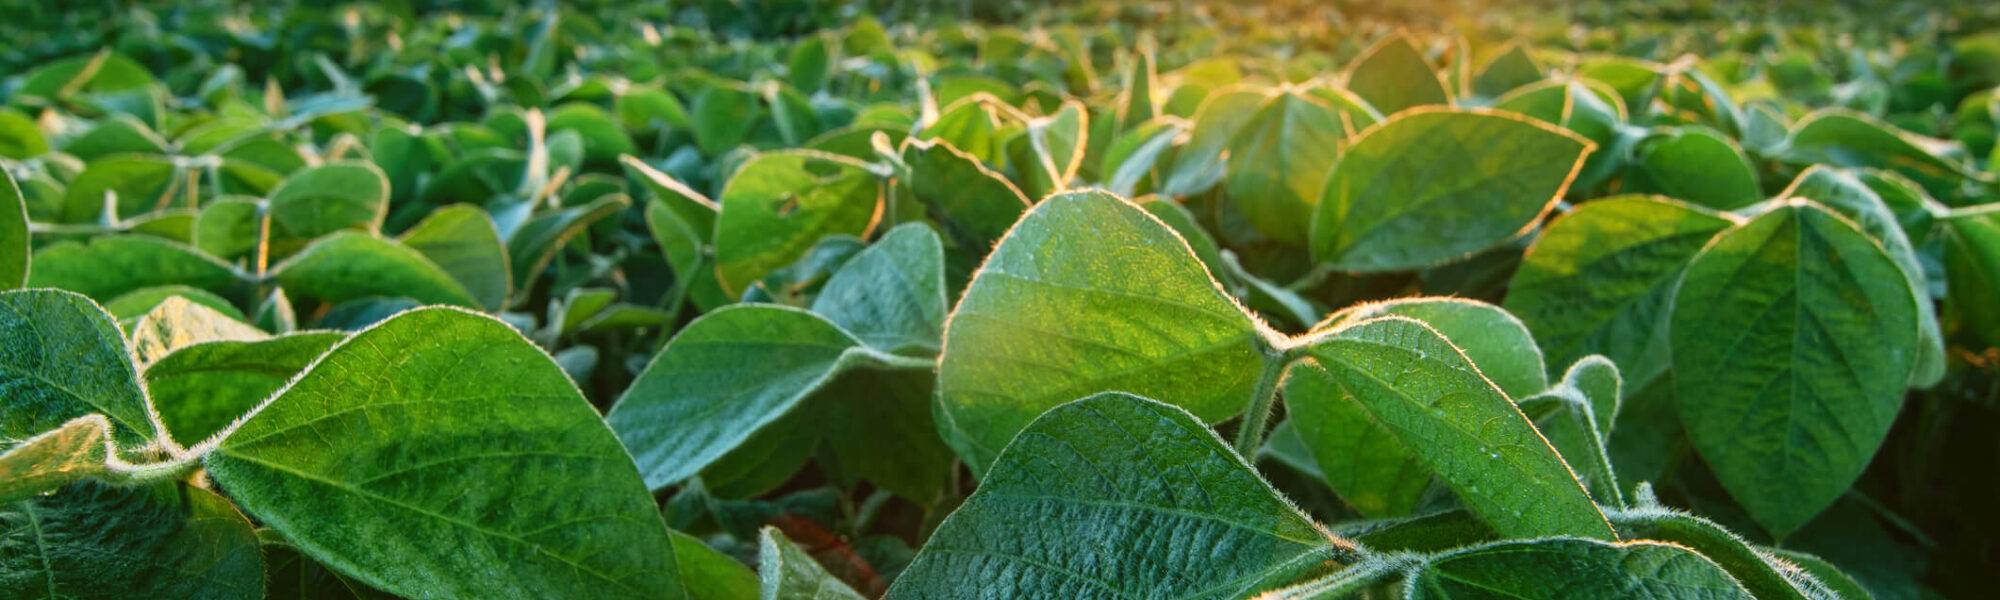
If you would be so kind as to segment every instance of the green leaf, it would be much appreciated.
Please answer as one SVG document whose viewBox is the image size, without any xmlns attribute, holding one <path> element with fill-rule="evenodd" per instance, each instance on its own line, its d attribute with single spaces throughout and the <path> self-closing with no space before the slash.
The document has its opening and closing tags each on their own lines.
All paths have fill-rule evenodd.
<svg viewBox="0 0 2000 600">
<path fill-rule="evenodd" d="M 1810 199 L 1850 219 L 1866 234 L 1880 244 L 1907 280 L 1915 297 L 1919 330 L 1919 352 L 1911 378 L 1912 386 L 1929 387 L 1944 378 L 1947 363 L 1944 337 L 1928 287 L 1928 281 L 1923 261 L 1897 215 L 1885 199 L 1852 173 L 1814 165 L 1801 173 L 1779 197 Z"/>
<path fill-rule="evenodd" d="M 936 234 L 923 224 L 908 223 L 892 229 L 874 244 L 853 257 L 823 285 L 812 306 L 812 310 L 871 346 L 884 351 L 934 354 L 940 342 L 948 308 L 944 280 L 944 261 L 942 245 Z"/>
<path fill-rule="evenodd" d="M 266 565 L 265 580 L 265 599 L 270 600 L 392 600 L 396 598 L 329 570 L 326 566 L 303 555 L 270 529 L 259 529 L 257 533 L 261 543 Z"/>
<path fill-rule="evenodd" d="M 1003 175 L 988 168 L 976 158 L 942 141 L 921 141 L 913 138 L 904 142 L 900 157 L 910 169 L 907 184 L 913 196 L 928 209 L 932 217 L 973 242 L 977 248 L 986 248 L 1003 235 L 1032 203 L 1024 193 Z"/>
<path fill-rule="evenodd" d="M 1945 263 L 1950 283 L 1947 300 L 1949 309 L 1972 335 L 1989 345 L 2000 346 L 2000 215 L 1970 215 L 1948 220 L 1943 231 L 1946 242 Z"/>
<path fill-rule="evenodd" d="M 1450 486 L 1468 507 L 1506 537 L 1569 535 L 1611 540 L 1617 538 L 1569 467 L 1502 391 L 1486 380 L 1460 350 L 1429 327 L 1405 317 L 1389 316 L 1352 325 L 1305 346 L 1305 351 L 1348 393 Z"/>
<path fill-rule="evenodd" d="M 1502 112 L 1427 110 L 1400 115 L 1358 135 L 1331 174 L 1312 222 L 1312 248 L 1315 259 L 1343 270 L 1368 272 L 1406 270 L 1437 265 L 1484 250 L 1521 235 L 1560 199 L 1594 144 L 1563 129 Z"/>
<path fill-rule="evenodd" d="M 1638 193 L 1658 193 L 1698 205 L 1719 210 L 1737 209 L 1763 200 L 1763 192 L 1749 158 L 1736 144 L 1718 132 L 1702 127 L 1682 127 L 1656 131 L 1646 136 L 1635 148 L 1633 161 L 1626 173 L 1624 191 Z"/>
<path fill-rule="evenodd" d="M 1542 70 L 1530 56 L 1527 48 L 1519 45 L 1515 45 L 1491 59 L 1471 82 L 1472 93 L 1490 98 L 1497 98 L 1512 90 L 1541 81 L 1544 77 Z"/>
<path fill-rule="evenodd" d="M 1630 128 L 1621 127 L 1625 118 L 1624 109 L 1615 95 L 1607 91 L 1600 93 L 1602 83 L 1592 87 L 1581 80 L 1566 81 L 1546 81 L 1518 89 L 1498 99 L 1494 108 L 1520 113 L 1543 122 L 1563 127 L 1596 143 L 1598 150 L 1588 155 L 1571 187 L 1582 191 L 1595 189 L 1619 170 L 1628 159 L 1632 148 L 1643 136 L 1628 133 Z"/>
<path fill-rule="evenodd" d="M 65 188 L 61 221 L 67 223 L 89 223 L 108 217 L 115 220 L 134 217 L 164 207 L 176 194 L 182 171 L 169 157 L 144 155 L 118 155 L 92 161 Z M 115 196 L 116 215 L 102 215 L 107 203 L 107 195 Z"/>
<path fill-rule="evenodd" d="M 288 387 L 252 413 L 204 459 L 210 475 L 245 509 L 327 566 L 385 591 L 404 596 L 505 597 L 681 597 L 668 531 L 624 450 L 585 398 L 547 355 L 500 321 L 454 309 L 428 308 L 404 312 L 338 344 Z"/>
<path fill-rule="evenodd" d="M 1314 209 L 1321 199 L 1345 129 L 1337 112 L 1306 93 L 1287 91 L 1270 96 L 1243 125 L 1229 144 L 1229 164 L 1225 185 L 1229 199 L 1238 204 L 1249 223 L 1269 238 L 1288 245 L 1301 246 L 1307 243 Z"/>
<path fill-rule="evenodd" d="M 1991 182 L 1991 176 L 1972 171 L 1942 156 L 1941 148 L 1944 142 L 1920 137 L 1866 115 L 1842 109 L 1822 109 L 1806 116 L 1795 125 L 1779 158 L 1790 163 L 1802 165 L 1822 164 L 1839 167 L 1872 167 L 1892 170 L 1918 182 L 1935 197 L 1949 197 L 1960 182 L 1968 178 Z"/>
<path fill-rule="evenodd" d="M 32 258 L 33 269 L 29 275 L 27 288 L 52 287 L 81 293 L 95 299 L 106 300 L 143 288 L 169 285 L 184 285 L 216 292 L 226 291 L 239 282 L 238 273 L 230 266 L 185 245 L 152 237 L 133 235 L 110 235 L 91 238 L 87 244 L 61 242 L 41 248 Z"/>
<path fill-rule="evenodd" d="M 1042 411 L 1099 391 L 1123 391 L 1168 399 L 1211 423 L 1233 416 L 1249 403 L 1267 359 L 1263 329 L 1220 288 L 1182 238 L 1143 209 L 1101 191 L 1053 195 L 1032 209 L 988 256 L 947 323 L 939 370 L 938 421 L 948 440 L 976 471 L 983 471 L 1011 437 Z"/>
<path fill-rule="evenodd" d="M 1192 196 L 1205 192 L 1223 179 L 1226 173 L 1227 151 L 1238 134 L 1266 100 L 1266 94 L 1253 89 L 1233 88 L 1216 92 L 1204 101 L 1196 113 L 1188 142 L 1178 150 L 1161 189 L 1162 194 L 1178 197 Z"/>
<path fill-rule="evenodd" d="M 390 187 L 387 177 L 378 166 L 368 162 L 347 161 L 306 168 L 291 174 L 270 194 L 269 211 L 272 224 L 288 237 L 310 239 L 341 230 L 356 229 L 368 232 L 379 231 L 388 210 Z"/>
<path fill-rule="evenodd" d="M 861 341 L 824 319 L 802 310 L 772 305 L 732 305 L 703 315 L 677 333 L 638 376 L 605 418 L 634 456 L 649 488 L 659 489 L 687 479 L 742 444 L 753 434 L 789 413 L 851 361 L 858 360 Z"/>
<path fill-rule="evenodd" d="M 1672 363 L 1680 413 L 1693 445 L 1727 491 L 1762 525 L 1780 537 L 1795 530 L 1840 497 L 1872 458 L 1897 414 L 1917 354 L 1917 313 L 1908 281 L 1881 247 L 1845 220 L 1807 202 L 1788 203 L 1721 235 L 1690 264 L 1675 299 L 1671 323 Z"/>
<path fill-rule="evenodd" d="M 713 549 L 699 539 L 677 531 L 670 531 L 679 571 L 691 600 L 741 600 L 757 596 L 760 584 L 757 575 L 737 560 Z"/>
<path fill-rule="evenodd" d="M 247 196 L 228 196 L 210 200 L 196 215 L 190 236 L 192 245 L 202 252 L 226 260 L 232 260 L 248 256 L 256 249 L 261 217 L 258 200 Z"/>
<path fill-rule="evenodd" d="M 516 295 L 529 293 L 532 289 L 532 283 L 569 241 L 594 223 L 620 213 L 631 204 L 630 198 L 623 194 L 607 194 L 587 203 L 536 216 L 522 224 L 508 239 L 508 255 L 512 261 L 512 280 L 517 288 Z"/>
<path fill-rule="evenodd" d="M 187 444 L 209 438 L 285 386 L 291 379 L 346 336 L 337 332 L 304 332 L 265 340 L 209 342 L 182 348 L 152 363 L 143 373 L 144 382 L 162 422 L 173 438 Z"/>
<path fill-rule="evenodd" d="M 1549 383 L 1542 353 L 1534 338 L 1520 320 L 1499 307 L 1475 300 L 1441 297 L 1400 299 L 1355 305 L 1336 312 L 1313 329 L 1330 330 L 1383 316 L 1403 316 L 1423 322 L 1460 349 L 1479 371 L 1511 398 L 1520 398 L 1537 393 L 1548 387 Z"/>
<path fill-rule="evenodd" d="M 483 209 L 469 204 L 457 204 L 435 210 L 400 237 L 401 244 L 423 255 L 467 290 L 484 310 L 495 311 L 503 309 L 513 285 L 513 274 L 510 268 L 508 250 L 499 237 L 497 226 Z"/>
<path fill-rule="evenodd" d="M 558 107 L 548 115 L 546 123 L 547 131 L 551 133 L 574 131 L 583 139 L 583 160 L 586 165 L 607 166 L 615 164 L 621 155 L 635 152 L 636 148 L 630 136 L 611 115 L 595 105 L 582 102 L 570 102 Z"/>
<path fill-rule="evenodd" d="M 925 507 L 949 498 L 944 495 L 957 467 L 952 451 L 941 439 L 931 413 L 935 375 L 927 369 L 847 369 L 826 384 L 808 401 L 815 404 L 812 419 L 806 426 L 824 431 L 826 453 L 822 455 L 821 467 L 867 481 Z"/>
<path fill-rule="evenodd" d="M 156 361 L 182 348 L 193 345 L 221 341 L 257 341 L 269 338 L 269 334 L 213 309 L 178 296 L 166 299 L 137 320 L 130 333 L 134 362 L 143 370 Z"/>
<path fill-rule="evenodd" d="M 6 448 L 88 414 L 104 414 L 116 426 L 115 439 L 131 444 L 154 437 L 156 431 L 147 411 L 145 393 L 139 384 L 126 343 L 112 318 L 87 298 L 65 291 L 33 289 L 0 293 L 0 390 L 7 391 L 0 404 L 0 448 Z"/>
<path fill-rule="evenodd" d="M 1728 574 L 1710 560 L 1681 546 L 1647 541 L 1608 543 L 1594 540 L 1557 538 L 1540 540 L 1505 541 L 1453 551 L 1430 559 L 1412 576 L 1406 587 L 1412 600 L 1463 598 L 1538 598 L 1559 599 L 1631 598 L 1640 599 L 1737 599 L 1751 597 Z"/>
<path fill-rule="evenodd" d="M 1371 519 L 1412 515 L 1434 476 L 1414 450 L 1326 371 L 1311 363 L 1293 364 L 1282 386 L 1288 423 L 1295 427 L 1325 482 L 1350 508 Z"/>
<path fill-rule="evenodd" d="M 861 600 L 865 598 L 839 579 L 830 574 L 807 553 L 788 539 L 774 527 L 767 526 L 760 532 L 759 563 L 761 598 L 768 600 Z"/>
<path fill-rule="evenodd" d="M 1733 225 L 1729 217 L 1696 206 L 1662 198 L 1620 196 L 1592 201 L 1554 220 L 1531 246 L 1513 277 L 1503 306 L 1529 328 L 1547 355 L 1549 364 L 1571 364 L 1590 354 L 1602 354 L 1614 361 L 1631 390 L 1636 390 L 1666 370 L 1669 358 L 1666 328 L 1672 298 L 1685 266 L 1714 235 Z"/>
<path fill-rule="evenodd" d="M 263 598 L 263 563 L 251 524 L 223 497 L 201 488 L 176 484 L 126 488 L 85 481 L 52 494 L 0 507 L 0 547 L 9 550 L 0 554 L 0 597 L 42 600 L 135 598 L 213 598 L 219 600 L 253 600 Z"/>
<path fill-rule="evenodd" d="M 752 282 L 803 257 L 823 236 L 843 234 L 864 238 L 880 216 L 882 191 L 876 175 L 850 159 L 802 151 L 760 154 L 731 177 L 722 194 L 715 236 L 716 270 L 726 292 L 733 296 L 740 295 Z"/>
<path fill-rule="evenodd" d="M 343 231 L 326 236 L 296 255 L 273 267 L 278 282 L 291 296 L 313 298 L 329 304 L 374 297 L 406 297 L 425 303 L 472 307 L 478 306 L 478 302 L 465 287 L 418 251 L 389 240 L 358 232 Z"/>
<path fill-rule="evenodd" d="M 1024 133 L 1009 143 L 1009 157 L 1015 171 L 1019 173 L 1023 191 L 1031 198 L 1039 198 L 1068 189 L 1071 181 L 1075 179 L 1085 157 L 1085 148 L 1089 131 L 1088 112 L 1080 102 L 1068 101 L 1052 115 L 1028 119 Z"/>
<path fill-rule="evenodd" d="M 948 104 L 936 121 L 928 124 L 910 138 L 925 141 L 940 141 L 960 150 L 988 165 L 999 165 L 1005 163 L 1004 141 L 998 132 L 998 119 L 990 105 L 994 104 L 1006 106 L 1004 102 L 986 93 L 978 93 Z"/>
<path fill-rule="evenodd" d="M 1353 558 L 1356 547 L 1319 527 L 1281 496 L 1195 416 L 1179 408 L 1122 393 L 1104 393 L 1062 405 L 1038 417 L 1001 454 L 975 493 L 944 521 L 889 591 L 888 598 L 923 598 L 961 595 L 973 581 L 989 596 L 1091 598 L 1136 597 L 1214 598 L 1243 597 Z"/>
<path fill-rule="evenodd" d="M 118 452 L 111 440 L 112 424 L 101 414 L 91 414 L 72 419 L 56 429 L 39 434 L 15 444 L 0 454 L 0 505 L 13 504 L 85 479 L 103 476 L 107 470 L 107 462 Z"/>
<path fill-rule="evenodd" d="M 703 154 L 710 156 L 719 156 L 744 142 L 760 115 L 760 101 L 755 91 L 744 84 L 718 81 L 707 85 L 692 99 L 693 135 Z"/>
<path fill-rule="evenodd" d="M 1421 105 L 1442 105 L 1451 103 L 1450 95 L 1435 69 L 1423 57 L 1409 38 L 1401 34 L 1393 34 L 1365 50 L 1354 61 L 1345 75 L 1345 87 L 1355 93 L 1384 115 L 1392 115 L 1405 109 Z"/>
<path fill-rule="evenodd" d="M 18 160 L 32 158 L 45 154 L 50 150 L 47 138 L 41 131 L 35 120 L 17 110 L 5 109 L 0 111 L 0 157 Z"/>
<path fill-rule="evenodd" d="M 4 189 L 0 189 L 0 290 L 16 289 L 25 285 L 29 277 L 31 248 L 28 215 L 25 200 L 11 174 L 0 174 L 6 185 Z"/>
</svg>

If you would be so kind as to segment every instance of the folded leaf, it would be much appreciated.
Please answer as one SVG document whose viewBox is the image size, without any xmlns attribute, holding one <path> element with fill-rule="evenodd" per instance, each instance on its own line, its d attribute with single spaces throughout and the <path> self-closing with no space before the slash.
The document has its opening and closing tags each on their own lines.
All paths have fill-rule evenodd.
<svg viewBox="0 0 2000 600">
<path fill-rule="evenodd" d="M 1458 498 L 1505 537 L 1567 535 L 1612 540 L 1617 536 L 1566 463 L 1500 389 L 1484 378 L 1460 350 L 1432 329 L 1408 318 L 1391 316 L 1355 324 L 1306 348 L 1306 352 L 1338 383 L 1457 493 Z"/>
<path fill-rule="evenodd" d="M 346 335 L 336 332 L 305 332 L 259 341 L 215 341 L 182 348 L 150 364 L 143 375 L 151 400 L 172 438 L 187 446 L 206 439 L 244 415 L 280 389 Z"/>
</svg>

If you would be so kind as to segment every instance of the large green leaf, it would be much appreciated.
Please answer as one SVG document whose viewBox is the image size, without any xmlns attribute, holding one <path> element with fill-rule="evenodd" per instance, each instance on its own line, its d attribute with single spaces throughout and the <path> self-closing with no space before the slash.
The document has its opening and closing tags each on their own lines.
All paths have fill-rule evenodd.
<svg viewBox="0 0 2000 600">
<path fill-rule="evenodd" d="M 1249 223 L 1265 235 L 1284 244 L 1303 246 L 1307 241 L 1313 212 L 1326 188 L 1327 175 L 1333 168 L 1344 129 L 1337 112 L 1306 93 L 1286 90 L 1268 97 L 1231 140 L 1225 185 L 1229 198 L 1239 205 Z"/>
<path fill-rule="evenodd" d="M 58 428 L 73 419 L 94 413 L 106 415 L 116 427 L 115 437 L 124 443 L 153 437 L 156 431 L 147 413 L 145 392 L 139 385 L 128 348 L 114 320 L 89 299 L 73 293 L 55 290 L 32 289 L 0 293 L 0 392 L 0 448 L 10 447 L 37 434 Z"/>
<path fill-rule="evenodd" d="M 774 305 L 735 305 L 710 312 L 686 326 L 656 355 L 605 417 L 636 459 L 649 487 L 657 489 L 685 480 L 744 443 L 754 433 L 783 417 L 850 362 L 860 359 L 861 341 L 816 314 Z"/>
<path fill-rule="evenodd" d="M 1572 599 L 1625 598 L 1637 600 L 1746 599 L 1751 596 L 1725 571 L 1705 557 L 1678 545 L 1647 541 L 1608 543 L 1588 539 L 1559 539 L 1507 541 L 1457 550 L 1430 559 L 1412 575 L 1406 589 L 1413 600 L 1472 598 L 1525 598 Z"/>
<path fill-rule="evenodd" d="M 345 336 L 336 332 L 304 332 L 261 341 L 216 341 L 182 348 L 148 365 L 143 375 L 147 389 L 164 425 L 174 439 L 190 445 L 213 435 L 285 386 L 294 377 Z"/>
<path fill-rule="evenodd" d="M 628 455 L 585 398 L 547 355 L 498 320 L 454 309 L 430 308 L 407 311 L 341 342 L 225 437 L 205 462 L 210 474 L 242 507 L 327 566 L 388 592 L 414 597 L 679 597 L 681 592 L 667 530 Z"/>
<path fill-rule="evenodd" d="M 172 483 L 145 487 L 116 487 L 94 482 L 74 484 L 53 494 L 0 507 L 0 593 L 0 597 L 27 600 L 109 600 L 131 598 L 199 598 L 256 600 L 263 598 L 263 563 L 251 524 L 223 497 L 201 488 Z"/>
<path fill-rule="evenodd" d="M 1882 248 L 1848 222 L 1813 204 L 1788 203 L 1721 235 L 1689 265 L 1672 309 L 1671 341 L 1676 397 L 1690 440 L 1722 484 L 1758 523 L 1780 536 L 1797 529 L 1841 496 L 1872 458 L 1896 416 L 1918 352 L 1916 310 L 1908 281 Z"/>
<path fill-rule="evenodd" d="M 948 308 L 945 289 L 943 248 L 937 236 L 923 224 L 913 223 L 897 226 L 867 248 L 853 257 L 823 285 L 811 309 L 872 347 L 885 351 L 933 354 L 939 345 Z"/>
<path fill-rule="evenodd" d="M 0 290 L 16 289 L 23 286 L 29 277 L 31 247 L 30 243 L 29 220 L 25 201 L 11 174 L 0 173 L 0 179 L 4 179 L 5 188 L 0 190 Z"/>
<path fill-rule="evenodd" d="M 1165 598 L 1230 598 L 1247 596 L 1352 558 L 1354 546 L 1319 527 L 1291 505 L 1193 415 L 1173 406 L 1125 394 L 1107 392 L 1063 405 L 1040 416 L 1007 446 L 975 493 L 943 523 L 889 591 L 888 598 L 964 597 Z"/>
<path fill-rule="evenodd" d="M 1505 536 L 1524 537 L 1563 535 L 1616 539 L 1612 529 L 1566 463 L 1500 389 L 1484 377 L 1463 353 L 1430 327 L 1405 317 L 1387 316 L 1349 326 L 1311 344 L 1305 351 L 1350 395 L 1444 480 L 1467 506 Z"/>
<path fill-rule="evenodd" d="M 347 161 L 306 168 L 290 175 L 270 194 L 269 211 L 272 225 L 288 237 L 310 239 L 344 229 L 356 229 L 372 232 L 379 229 L 388 210 L 390 183 L 380 168 L 369 162 Z"/>
<path fill-rule="evenodd" d="M 468 307 L 478 306 L 478 302 L 464 286 L 418 251 L 390 240 L 359 232 L 342 231 L 324 237 L 300 253 L 273 267 L 278 282 L 291 296 L 313 298 L 332 304 L 374 297 L 407 297 L 421 302 Z"/>
<path fill-rule="evenodd" d="M 735 297 L 752 283 L 802 257 L 825 236 L 839 234 L 864 237 L 880 216 L 882 191 L 877 176 L 862 165 L 845 158 L 800 151 L 758 155 L 731 177 L 722 194 L 715 235 L 716 269 L 725 290 Z"/>
<path fill-rule="evenodd" d="M 912 195 L 929 209 L 933 217 L 983 248 L 1000 238 L 1032 203 L 1024 193 L 1003 175 L 988 168 L 976 158 L 942 141 L 924 141 L 913 139 L 904 142 L 901 154 L 910 171 L 907 184 Z"/>
<path fill-rule="evenodd" d="M 1315 259 L 1347 271 L 1392 271 L 1434 266 L 1484 250 L 1521 235 L 1560 199 L 1594 144 L 1579 136 L 1548 124 L 1500 112 L 1426 110 L 1400 115 L 1360 134 L 1342 156 L 1329 179 L 1312 222 L 1312 248 Z"/>
<path fill-rule="evenodd" d="M 1394 34 L 1378 42 L 1356 58 L 1345 75 L 1345 87 L 1358 95 L 1382 114 L 1391 115 L 1413 106 L 1450 104 L 1450 94 L 1435 70 L 1405 35 Z"/>
<path fill-rule="evenodd" d="M 761 598 L 768 600 L 862 600 L 866 598 L 826 571 L 806 552 L 788 539 L 774 527 L 766 527 L 760 532 L 759 563 Z"/>
<path fill-rule="evenodd" d="M 1181 237 L 1143 209 L 1101 191 L 1054 195 L 1033 208 L 997 246 L 972 281 L 948 323 L 939 372 L 938 425 L 966 461 L 982 472 L 1011 437 L 1042 411 L 1099 391 L 1122 391 L 1164 398 L 1212 423 L 1234 415 L 1251 401 L 1260 371 L 1265 369 L 1267 344 L 1259 327 L 1217 284 Z"/>
<path fill-rule="evenodd" d="M 1919 329 L 1919 354 L 1910 380 L 1913 385 L 1926 388 L 1944 378 L 1946 368 L 1945 341 L 1931 296 L 1924 262 L 1894 210 L 1884 198 L 1853 173 L 1814 165 L 1801 173 L 1779 197 L 1810 199 L 1852 220 L 1863 232 L 1880 244 L 1904 276 L 1915 296 Z"/>
<path fill-rule="evenodd" d="M 1614 361 L 1633 391 L 1666 370 L 1668 359 L 1666 325 L 1673 294 L 1685 265 L 1717 233 L 1733 225 L 1728 217 L 1699 207 L 1661 198 L 1621 196 L 1589 202 L 1553 221 L 1530 247 L 1512 280 L 1503 306 L 1528 326 L 1546 353 L 1549 364 L 1567 365 L 1591 354 L 1601 354 Z"/>
<path fill-rule="evenodd" d="M 102 301 L 142 288 L 169 285 L 184 285 L 216 292 L 226 291 L 238 282 L 240 276 L 234 269 L 190 247 L 170 241 L 140 235 L 112 235 L 92 238 L 87 243 L 61 242 L 41 248 L 32 258 L 33 269 L 29 274 L 27 287 L 54 287 L 77 292 Z"/>
<path fill-rule="evenodd" d="M 435 210 L 399 238 L 402 244 L 422 255 L 466 289 L 483 309 L 493 311 L 503 308 L 513 285 L 513 274 L 510 268 L 508 252 L 491 217 L 481 208 L 468 204 L 458 204 Z"/>
<path fill-rule="evenodd" d="M 1763 194 L 1754 168 L 1742 149 L 1718 132 L 1698 127 L 1659 130 L 1647 136 L 1636 146 L 1632 163 L 1626 173 L 1624 192 L 1657 193 L 1717 210 L 1737 209 L 1762 200 Z"/>
</svg>

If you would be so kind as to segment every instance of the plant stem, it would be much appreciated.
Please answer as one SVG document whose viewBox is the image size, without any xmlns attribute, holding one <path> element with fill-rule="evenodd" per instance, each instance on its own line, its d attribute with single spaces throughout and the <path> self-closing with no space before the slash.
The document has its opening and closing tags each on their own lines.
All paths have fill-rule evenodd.
<svg viewBox="0 0 2000 600">
<path fill-rule="evenodd" d="M 850 355 L 879 367 L 895 369 L 917 369 L 930 370 L 935 368 L 938 361 L 934 358 L 912 357 L 886 352 L 863 346 L 858 346 L 848 351 Z"/>
<path fill-rule="evenodd" d="M 1289 361 L 1281 352 L 1266 349 L 1264 366 L 1250 400 L 1234 444 L 1236 452 L 1247 460 L 1253 459 L 1255 451 L 1262 445 L 1264 433 L 1275 404 L 1277 383 Z"/>
<path fill-rule="evenodd" d="M 1422 556 L 1407 553 L 1376 554 L 1327 576 L 1289 587 L 1268 592 L 1258 597 L 1267 600 L 1303 600 L 1321 598 L 1333 599 L 1350 597 L 1364 589 L 1377 584 L 1391 577 L 1405 572 L 1423 562 Z"/>
</svg>

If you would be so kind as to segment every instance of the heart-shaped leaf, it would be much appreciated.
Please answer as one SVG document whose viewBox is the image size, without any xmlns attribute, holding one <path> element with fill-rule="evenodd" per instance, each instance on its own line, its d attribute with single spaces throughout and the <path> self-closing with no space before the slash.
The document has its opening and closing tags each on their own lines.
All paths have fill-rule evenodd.
<svg viewBox="0 0 2000 600">
<path fill-rule="evenodd" d="M 1075 398 L 1102 391 L 1122 391 L 1166 398 L 1211 423 L 1232 416 L 1249 403 L 1267 359 L 1262 329 L 1217 284 L 1183 240 L 1158 219 L 1126 201 L 1102 192 L 1073 192 L 1049 197 L 1029 212 L 997 246 L 972 281 L 947 324 L 939 369 L 938 419 L 948 441 L 977 470 L 984 470 L 1010 438 L 1041 412 Z"/>
<path fill-rule="evenodd" d="M 1722 234 L 1689 265 L 1673 304 L 1671 341 L 1676 397 L 1691 442 L 1728 491 L 1758 523 L 1780 536 L 1790 533 L 1838 499 L 1872 458 L 1896 416 L 1917 355 L 1917 311 L 1909 282 L 1884 250 L 1850 223 L 1813 204 L 1788 203 Z"/>
</svg>

